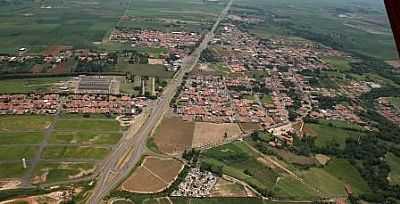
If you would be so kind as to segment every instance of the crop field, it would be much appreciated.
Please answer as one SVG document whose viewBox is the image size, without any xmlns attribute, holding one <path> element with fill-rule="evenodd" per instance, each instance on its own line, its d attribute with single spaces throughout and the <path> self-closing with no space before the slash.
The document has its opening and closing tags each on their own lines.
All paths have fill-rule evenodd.
<svg viewBox="0 0 400 204">
<path fill-rule="evenodd" d="M 12 3 L 8 1 L 1 2 L 0 11 L 2 14 L 0 18 L 0 52 L 14 53 L 17 48 L 22 47 L 27 47 L 32 52 L 41 52 L 49 45 L 72 45 L 78 47 L 93 47 L 93 42 L 101 41 L 107 32 L 116 24 L 128 5 L 129 0 L 124 0 L 106 1 L 108 0 L 70 1 L 45 0 L 43 1 L 18 1 L 18 3 Z"/>
<path fill-rule="evenodd" d="M 302 37 L 352 52 L 357 52 L 365 55 L 378 57 L 384 59 L 394 59 L 396 55 L 393 37 L 390 28 L 386 15 L 385 9 L 382 1 L 366 0 L 362 4 L 356 0 L 339 0 L 335 1 L 323 0 L 303 0 L 299 1 L 283 0 L 264 1 L 258 0 L 240 0 L 235 2 L 232 11 L 234 13 L 243 12 L 243 11 L 266 18 L 265 22 L 256 25 L 248 28 L 249 31 L 263 37 L 285 36 L 294 37 Z"/>
<path fill-rule="evenodd" d="M 22 164 L 19 162 L 17 163 L 1 164 L 0 167 L 0 182 L 1 180 L 1 179 L 12 178 L 18 178 L 24 175 L 25 169 L 23 169 Z"/>
<path fill-rule="evenodd" d="M 400 184 L 400 157 L 397 156 L 392 153 L 388 153 L 386 156 L 386 161 L 388 162 L 388 166 L 389 164 L 391 170 L 389 176 L 389 180 L 391 184 Z"/>
<path fill-rule="evenodd" d="M 302 172 L 302 176 L 305 182 L 311 186 L 312 186 L 320 190 L 325 196 L 336 197 L 346 196 L 345 187 L 345 183 L 323 169 L 317 168 L 310 168 L 309 170 Z"/>
<path fill-rule="evenodd" d="M 193 135 L 195 126 L 195 122 L 190 122 L 184 121 L 179 117 L 165 117 L 161 122 L 154 134 L 154 141 L 160 151 L 163 153 L 171 154 L 179 152 L 183 152 L 187 148 L 192 148 Z"/>
<path fill-rule="evenodd" d="M 122 185 L 121 188 L 126 191 L 130 192 L 145 193 L 152 193 L 159 192 L 163 190 L 169 186 L 176 178 L 180 172 L 183 168 L 183 164 L 179 161 L 174 159 L 170 159 L 153 157 L 146 157 L 143 162 L 133 173 Z"/>
<path fill-rule="evenodd" d="M 226 139 L 229 140 L 229 139 L 238 138 L 241 136 L 242 132 L 238 124 L 234 123 L 229 123 L 219 124 L 203 122 L 196 122 L 195 125 L 192 146 L 196 148 L 201 147 L 207 146 L 211 145 L 212 146 L 220 144 L 223 144 Z"/>
</svg>

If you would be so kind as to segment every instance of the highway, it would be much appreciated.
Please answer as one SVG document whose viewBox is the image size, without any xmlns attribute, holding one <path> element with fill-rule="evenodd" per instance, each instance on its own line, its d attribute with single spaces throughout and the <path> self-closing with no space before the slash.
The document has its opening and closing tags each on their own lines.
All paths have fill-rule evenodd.
<svg viewBox="0 0 400 204">
<path fill-rule="evenodd" d="M 191 71 L 196 65 L 200 57 L 201 52 L 206 49 L 211 39 L 213 39 L 215 31 L 228 12 L 232 4 L 233 0 L 230 0 L 225 7 L 209 32 L 204 37 L 202 41 L 192 54 L 184 59 L 182 67 L 175 75 L 155 104 L 143 126 L 137 131 L 130 128 L 117 145 L 115 149 L 100 165 L 95 173 L 97 180 L 92 193 L 87 202 L 90 204 L 98 204 L 102 202 L 104 197 L 106 196 L 124 180 L 128 176 L 138 163 L 145 149 L 146 141 L 152 131 L 159 123 L 169 108 L 169 104 L 183 80 L 185 74 Z"/>
</svg>

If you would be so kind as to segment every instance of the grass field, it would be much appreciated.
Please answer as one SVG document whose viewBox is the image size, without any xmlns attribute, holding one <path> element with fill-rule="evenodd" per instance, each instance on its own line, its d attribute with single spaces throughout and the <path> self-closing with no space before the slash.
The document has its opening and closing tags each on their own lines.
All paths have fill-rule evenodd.
<svg viewBox="0 0 400 204">
<path fill-rule="evenodd" d="M 72 131 L 77 130 L 81 130 L 90 131 L 88 130 L 97 131 L 118 131 L 119 129 L 119 125 L 117 121 L 112 119 L 87 119 L 82 118 L 78 119 L 61 119 L 57 121 L 56 126 L 56 130 L 67 130 Z"/>
<path fill-rule="evenodd" d="M 7 144 L 40 144 L 43 139 L 43 133 L 39 132 L 0 132 L 0 144 L 4 145 Z"/>
<path fill-rule="evenodd" d="M 305 182 L 309 185 L 314 187 L 318 189 L 326 196 L 333 197 L 340 196 L 344 196 L 346 195 L 345 190 L 345 183 L 340 180 L 326 171 L 322 169 L 318 168 L 311 168 L 311 169 L 304 171 L 302 176 Z"/>
<path fill-rule="evenodd" d="M 391 33 L 384 6 L 382 1 L 365 0 L 361 5 L 357 0 L 339 0 L 335 1 L 323 0 L 302 0 L 298 1 L 284 0 L 275 0 L 269 1 L 255 0 L 239 0 L 234 3 L 232 10 L 236 13 L 246 12 L 261 16 L 265 16 L 268 19 L 263 23 L 245 28 L 251 32 L 266 38 L 282 35 L 292 37 L 302 37 L 318 41 L 324 44 L 333 45 L 338 48 L 384 59 L 394 59 L 396 55 L 393 37 Z M 350 17 L 341 18 L 338 16 L 345 13 Z"/>
<path fill-rule="evenodd" d="M 0 149 L 0 161 L 3 160 L 22 160 L 20 159 L 25 158 L 28 160 L 32 158 L 33 158 L 34 155 L 38 148 L 37 146 L 1 146 Z"/>
<path fill-rule="evenodd" d="M 271 190 L 275 184 L 278 174 L 267 167 L 256 159 L 256 157 L 252 151 L 243 143 L 236 142 L 229 144 L 225 145 L 205 151 L 203 155 L 203 161 L 210 164 L 214 166 L 222 166 L 224 173 L 234 177 L 242 180 L 253 186 L 257 187 L 259 189 L 267 189 Z"/>
<path fill-rule="evenodd" d="M 119 18 L 128 6 L 128 0 L 117 0 L 113 1 L 99 0 L 97 1 L 91 0 L 83 2 L 79 1 L 57 1 L 45 0 L 43 1 L 22 1 L 17 4 L 11 3 L 7 1 L 0 6 L 0 11 L 2 14 L 0 17 L 0 52 L 14 53 L 17 48 L 21 47 L 25 47 L 29 48 L 31 52 L 41 52 L 49 45 L 72 45 L 78 47 L 94 47 L 92 43 L 96 41 L 101 41 L 106 33 L 117 23 Z"/>
<path fill-rule="evenodd" d="M 389 180 L 391 184 L 400 184 L 400 157 L 398 157 L 392 153 L 388 153 L 386 156 L 386 160 L 388 164 L 389 165 L 391 170 L 389 176 Z"/>
<path fill-rule="evenodd" d="M 94 165 L 90 163 L 75 163 L 67 162 L 53 163 L 41 162 L 37 167 L 35 170 L 34 175 L 39 177 L 45 175 L 45 179 L 44 177 L 40 182 L 41 183 L 47 183 L 63 181 L 71 179 L 78 178 L 85 176 L 86 176 L 91 173 L 94 167 Z"/>
<path fill-rule="evenodd" d="M 82 131 L 78 131 L 58 132 L 54 132 L 51 138 L 50 139 L 50 143 L 61 144 L 113 144 L 117 143 L 121 137 L 121 133 L 117 132 L 99 132 L 83 130 Z"/>
<path fill-rule="evenodd" d="M 348 71 L 352 68 L 349 61 L 342 57 L 327 57 L 322 59 L 332 67 L 330 68 L 332 68 L 339 71 Z"/>
<path fill-rule="evenodd" d="M 165 67 L 163 65 L 153 64 L 132 64 L 123 63 L 116 65 L 115 70 L 115 71 L 124 72 L 128 72 L 137 75 L 143 76 L 158 77 L 164 79 L 172 78 L 174 74 L 174 72 L 167 71 Z"/>
<path fill-rule="evenodd" d="M 344 159 L 336 159 L 329 161 L 329 163 L 324 168 L 325 171 L 336 177 L 345 183 L 350 185 L 352 188 L 353 192 L 357 194 L 370 192 L 370 190 L 366 181 L 362 178 L 360 174 L 356 168 L 350 164 L 350 162 Z"/>
<path fill-rule="evenodd" d="M 7 178 L 18 178 L 22 176 L 24 174 L 25 170 L 24 168 L 23 170 L 22 163 L 17 162 L 19 163 L 9 164 L 4 164 L 0 165 L 0 179 Z"/>
<path fill-rule="evenodd" d="M 326 147 L 329 145 L 337 145 L 341 148 L 344 148 L 346 139 L 351 138 L 355 138 L 366 135 L 362 132 L 350 130 L 352 129 L 357 130 L 361 130 L 358 126 L 337 121 L 328 122 L 326 121 L 321 121 L 317 124 L 313 123 L 306 123 L 305 125 L 304 132 L 308 135 L 316 137 L 315 144 L 316 146 L 321 148 Z M 343 129 L 347 127 L 349 129 Z"/>
<path fill-rule="evenodd" d="M 53 87 L 55 86 L 55 83 L 69 79 L 66 77 L 55 77 L 51 78 L 41 78 L 19 79 L 14 79 L 0 80 L 0 93 L 35 93 L 43 91 L 48 91 Z"/>
<path fill-rule="evenodd" d="M 274 197 L 285 199 L 300 200 L 313 200 L 317 199 L 322 196 L 313 188 L 308 185 L 306 185 L 297 180 L 292 177 L 288 176 L 282 176 L 284 177 L 280 177 L 280 179 L 278 183 L 274 187 L 272 192 L 273 192 Z"/>
<path fill-rule="evenodd" d="M 56 146 L 50 146 L 45 149 L 43 153 L 42 158 L 49 159 L 61 159 L 65 158 L 74 159 L 101 159 L 105 157 L 110 150 L 110 149 L 102 147 L 74 147 L 60 146 L 62 147 Z"/>
<path fill-rule="evenodd" d="M 51 124 L 52 118 L 49 116 L 23 115 L 25 116 L 1 116 L 0 119 L 0 130 L 3 131 L 15 131 L 38 130 L 42 130 L 46 128 Z"/>
</svg>

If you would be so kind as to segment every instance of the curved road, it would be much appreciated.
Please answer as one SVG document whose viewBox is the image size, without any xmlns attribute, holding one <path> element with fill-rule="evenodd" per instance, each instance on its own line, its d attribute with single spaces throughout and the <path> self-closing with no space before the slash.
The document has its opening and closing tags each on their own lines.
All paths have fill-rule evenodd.
<svg viewBox="0 0 400 204">
<path fill-rule="evenodd" d="M 184 75 L 192 70 L 198 61 L 202 51 L 207 48 L 209 41 L 214 38 L 214 33 L 220 23 L 224 18 L 228 12 L 232 4 L 233 0 L 230 0 L 219 16 L 212 28 L 205 36 L 197 49 L 189 56 L 184 59 L 182 68 L 177 72 L 173 80 L 169 84 L 161 96 L 160 96 L 146 121 L 141 128 L 137 132 L 133 129 L 128 130 L 128 132 L 120 141 L 113 152 L 108 156 L 96 172 L 97 177 L 97 181 L 93 191 L 87 203 L 92 204 L 96 204 L 101 203 L 104 197 L 106 196 L 126 178 L 139 161 L 144 151 L 147 138 L 151 133 L 151 132 L 157 125 L 169 108 L 169 104 L 175 94 L 177 89 L 182 82 Z"/>
</svg>

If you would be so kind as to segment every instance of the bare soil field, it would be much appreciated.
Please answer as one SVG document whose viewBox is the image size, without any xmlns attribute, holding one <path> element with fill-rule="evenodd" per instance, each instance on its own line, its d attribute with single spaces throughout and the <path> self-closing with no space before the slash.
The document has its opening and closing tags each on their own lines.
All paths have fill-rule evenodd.
<svg viewBox="0 0 400 204">
<path fill-rule="evenodd" d="M 174 117 L 168 117 L 164 118 L 158 127 L 155 133 L 154 138 L 155 143 L 160 151 L 161 153 L 171 154 L 183 152 L 187 148 L 191 148 L 193 137 L 194 126 L 195 126 L 193 122 L 184 121 L 179 117 L 172 116 Z"/>
<path fill-rule="evenodd" d="M 211 197 L 248 197 L 245 187 L 240 184 L 235 183 L 230 181 L 224 180 L 226 179 L 219 178 L 211 193 Z"/>
<path fill-rule="evenodd" d="M 169 187 L 177 177 L 183 168 L 183 163 L 175 159 L 166 158 L 150 157 L 150 156 L 145 158 L 141 166 L 137 168 L 134 172 L 122 185 L 122 189 L 126 191 L 138 193 L 155 193 L 160 192 Z"/>
<path fill-rule="evenodd" d="M 162 191 L 165 187 L 166 185 L 164 182 L 153 175 L 148 170 L 141 166 L 135 170 L 135 171 L 122 185 L 122 189 L 129 192 L 142 193 L 153 193 Z"/>
<path fill-rule="evenodd" d="M 196 122 L 194 130 L 194 134 L 193 138 L 192 147 L 196 148 L 201 147 L 212 146 L 222 144 L 227 141 L 239 138 L 241 136 L 242 132 L 238 124 L 234 123 L 227 123 L 219 124 L 203 122 Z"/>
<path fill-rule="evenodd" d="M 147 157 L 144 162 L 143 166 L 144 166 L 153 173 L 157 175 L 162 178 L 165 182 L 170 183 L 171 183 L 175 180 L 179 173 L 183 168 L 183 163 L 175 159 L 167 159 L 152 157 Z"/>
<path fill-rule="evenodd" d="M 250 133 L 255 131 L 261 129 L 261 126 L 257 123 L 239 123 L 239 125 L 241 129 L 244 133 Z"/>
</svg>

